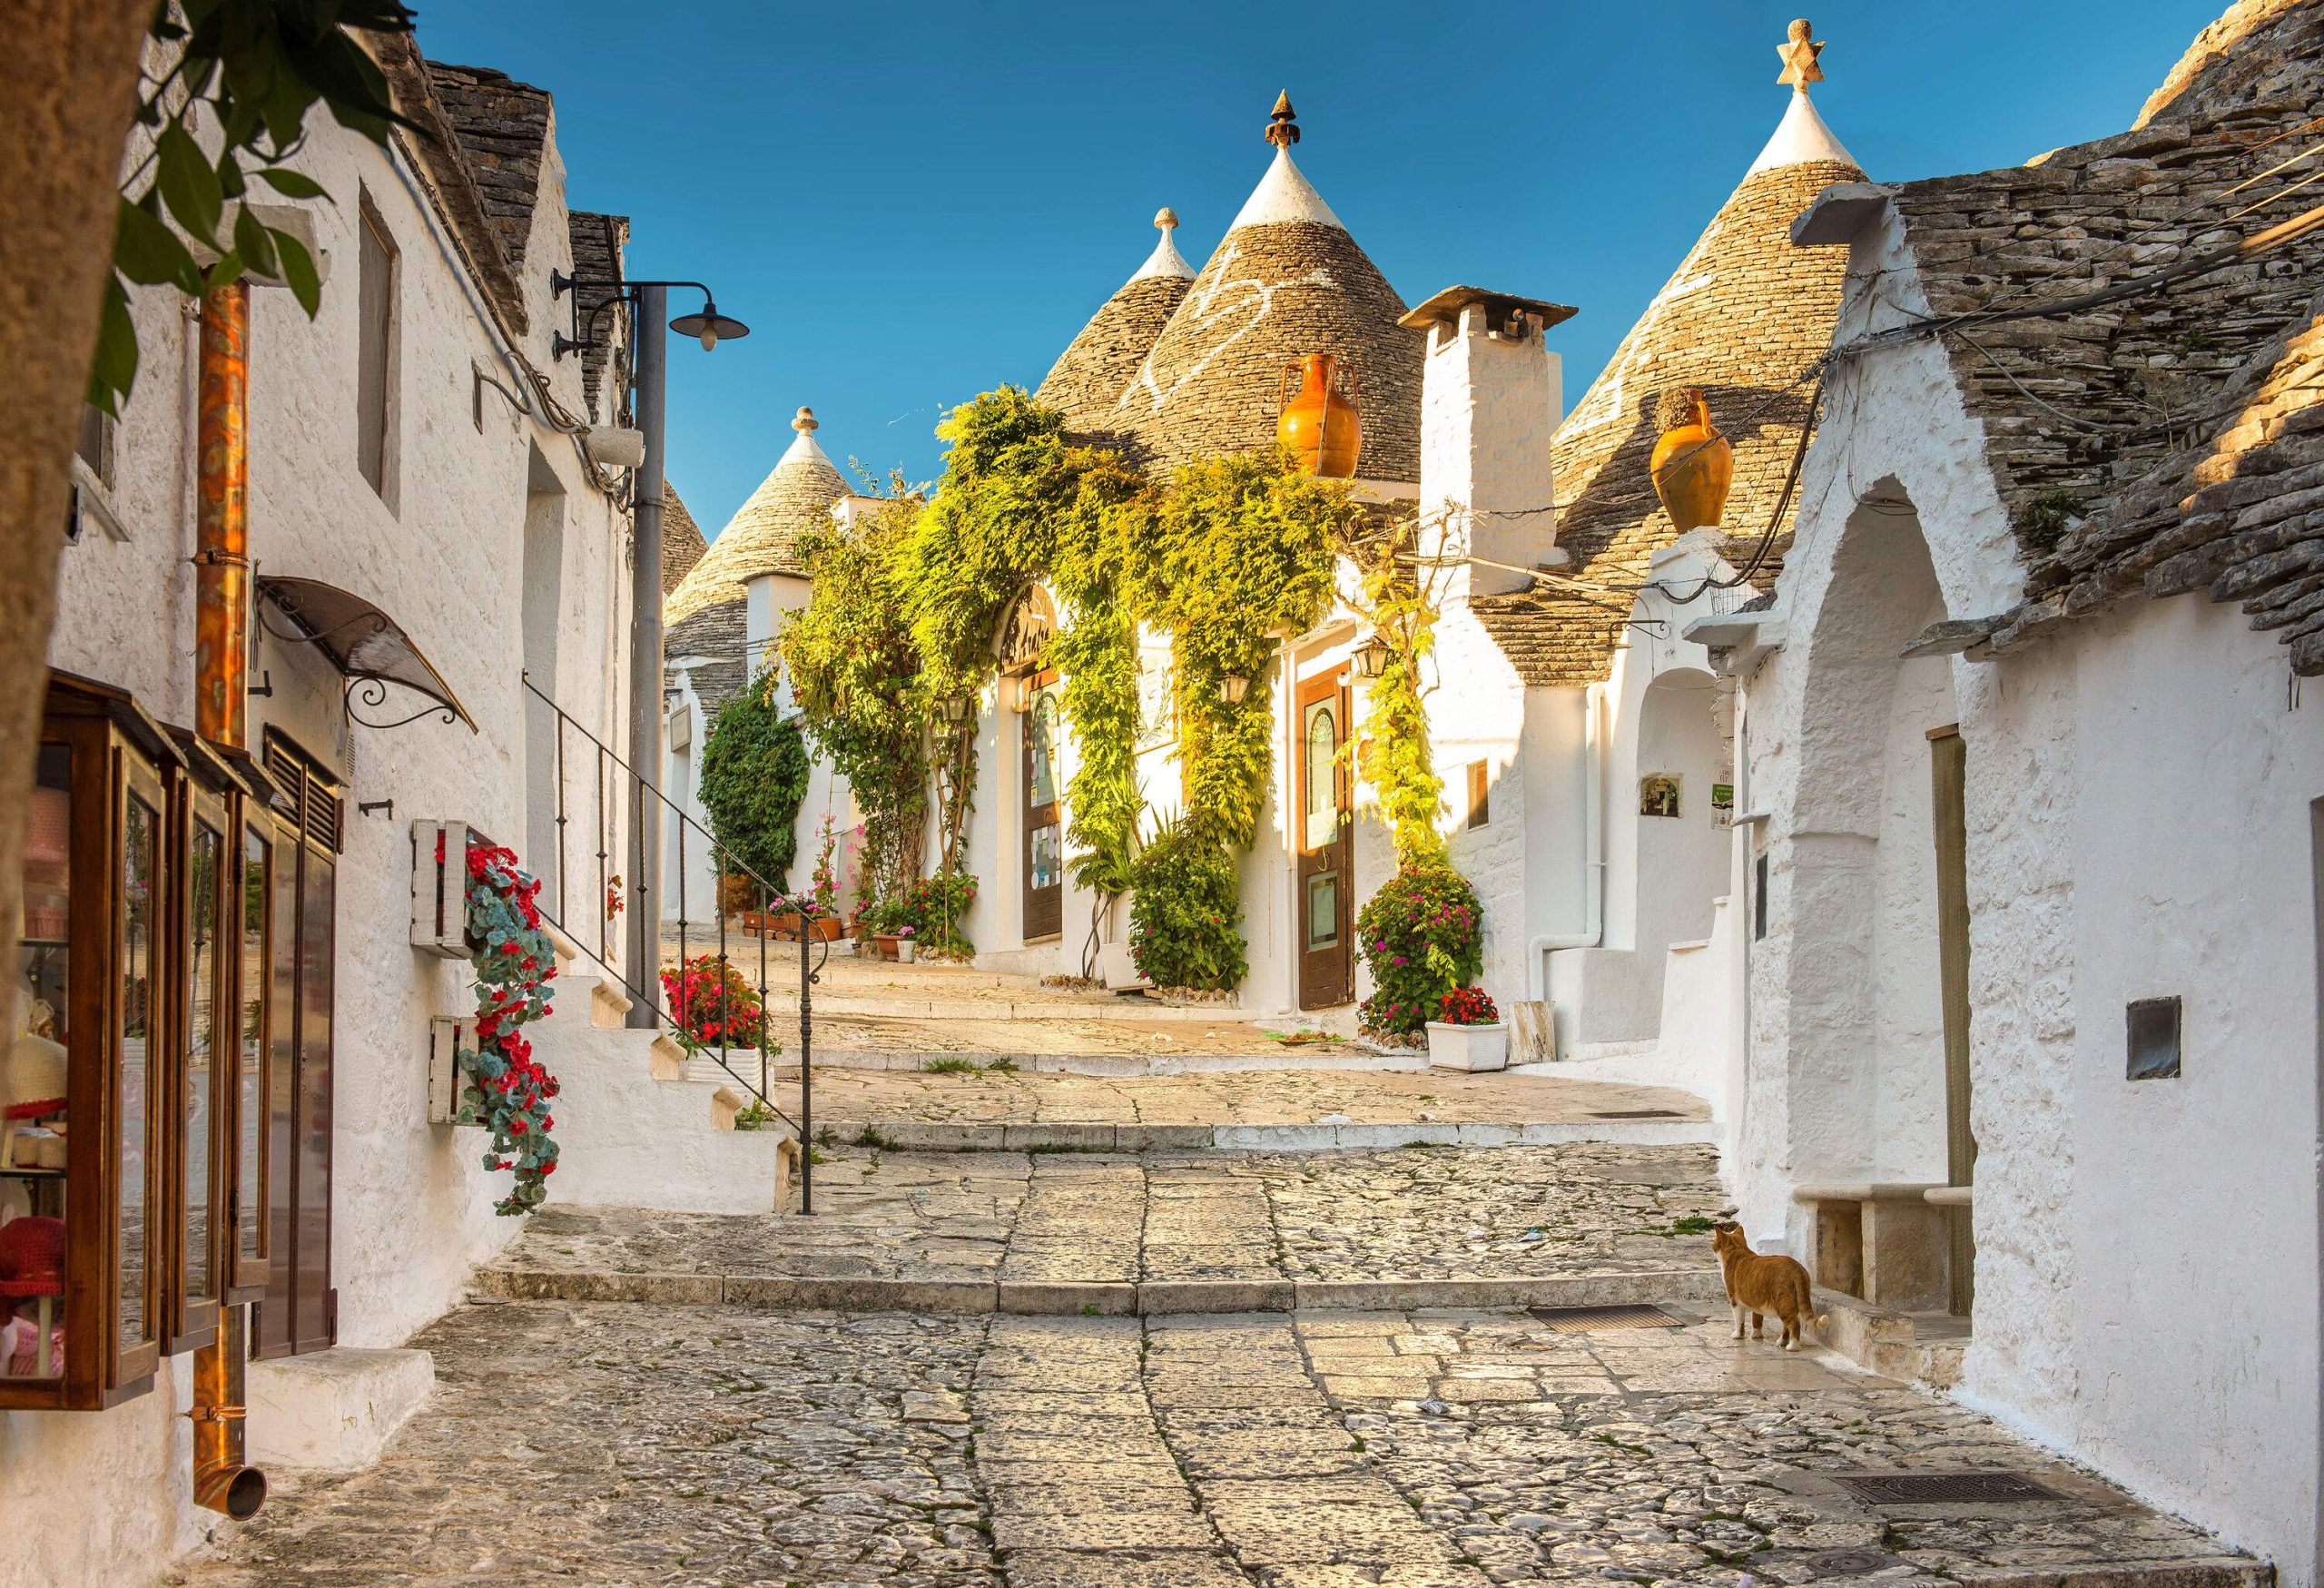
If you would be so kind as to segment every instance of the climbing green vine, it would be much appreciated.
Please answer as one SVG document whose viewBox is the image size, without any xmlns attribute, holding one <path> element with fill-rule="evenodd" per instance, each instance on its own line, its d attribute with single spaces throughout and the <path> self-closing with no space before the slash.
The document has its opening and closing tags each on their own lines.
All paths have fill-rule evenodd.
<svg viewBox="0 0 2324 1588">
<path fill-rule="evenodd" d="M 1400 871 L 1448 863 L 1448 847 L 1437 824 L 1443 804 L 1443 781 L 1433 766 L 1425 705 L 1424 665 L 1433 653 L 1438 605 L 1426 568 L 1417 568 L 1406 551 L 1413 535 L 1410 524 L 1393 528 L 1369 552 L 1354 605 L 1373 624 L 1374 642 L 1384 650 L 1381 668 L 1366 686 L 1365 735 L 1352 744 L 1357 773 L 1374 788 L 1382 819 L 1391 829 Z"/>
<path fill-rule="evenodd" d="M 1281 640 L 1319 621 L 1333 599 L 1335 551 L 1353 542 L 1365 519 L 1344 486 L 1303 476 L 1287 456 L 1265 454 L 1196 460 L 1157 487 L 1116 452 L 1074 444 L 1059 414 L 1005 387 L 952 410 L 937 433 L 949 444 L 942 478 L 931 497 L 897 504 L 849 533 L 817 538 L 809 549 L 816 587 L 783 647 L 811 738 L 854 784 L 868 810 L 911 811 L 915 847 L 877 870 L 872 892 L 884 899 L 916 876 L 918 824 L 934 782 L 941 853 L 950 870 L 974 794 L 973 713 L 951 718 L 946 703 L 979 697 L 998 671 L 997 639 L 1014 606 L 1043 585 L 1062 608 L 1042 657 L 1062 676 L 1061 703 L 1078 755 L 1067 792 L 1073 880 L 1095 895 L 1099 915 L 1127 891 L 1140 894 L 1134 944 L 1174 943 L 1147 971 L 1158 980 L 1228 988 L 1241 978 L 1246 954 L 1236 922 L 1235 853 L 1254 842 L 1272 767 L 1272 672 Z M 1137 778 L 1141 629 L 1165 632 L 1172 643 L 1183 813 L 1163 841 L 1138 853 L 1144 798 Z M 1093 919 L 1084 970 L 1094 969 L 1097 920 Z"/>
<path fill-rule="evenodd" d="M 785 628 L 780 646 L 809 739 L 850 785 L 866 827 L 862 874 L 866 896 L 884 897 L 917 878 L 929 795 L 921 661 L 902 611 L 895 565 L 899 548 L 920 508 L 919 498 L 898 483 L 897 494 L 849 526 L 804 538 L 802 551 L 813 580 L 813 597 Z"/>
</svg>

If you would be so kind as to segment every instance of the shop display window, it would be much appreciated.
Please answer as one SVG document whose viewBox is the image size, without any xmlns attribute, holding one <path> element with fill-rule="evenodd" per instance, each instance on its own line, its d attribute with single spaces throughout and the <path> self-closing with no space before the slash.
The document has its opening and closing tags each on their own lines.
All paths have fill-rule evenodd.
<svg viewBox="0 0 2324 1588">
<path fill-rule="evenodd" d="M 209 1342 L 230 1280 L 241 1283 L 241 1099 L 252 1018 L 264 1031 L 266 999 L 252 1015 L 241 986 L 250 948 L 247 812 L 264 814 L 258 780 L 199 742 L 160 727 L 124 692 L 57 674 L 51 677 L 28 819 L 19 950 L 5 1000 L 6 1047 L 0 1049 L 0 1408 L 100 1409 L 150 1388 L 162 1356 Z"/>
</svg>

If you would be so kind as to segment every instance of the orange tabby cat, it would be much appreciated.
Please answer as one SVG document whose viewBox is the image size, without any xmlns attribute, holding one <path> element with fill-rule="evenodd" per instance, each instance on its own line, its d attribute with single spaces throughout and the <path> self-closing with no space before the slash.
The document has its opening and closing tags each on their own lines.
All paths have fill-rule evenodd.
<svg viewBox="0 0 2324 1588">
<path fill-rule="evenodd" d="M 1733 1310 L 1736 1339 L 1743 1339 L 1745 1313 L 1750 1314 L 1753 1336 L 1763 1336 L 1764 1314 L 1773 1311 L 1782 1322 L 1782 1349 L 1797 1350 L 1803 1322 L 1810 1322 L 1821 1333 L 1828 1331 L 1828 1316 L 1814 1314 L 1811 1278 L 1801 1263 L 1784 1254 L 1754 1254 L 1738 1225 L 1729 1222 L 1714 1226 L 1713 1245 L 1722 1267 L 1727 1294 Z"/>
</svg>

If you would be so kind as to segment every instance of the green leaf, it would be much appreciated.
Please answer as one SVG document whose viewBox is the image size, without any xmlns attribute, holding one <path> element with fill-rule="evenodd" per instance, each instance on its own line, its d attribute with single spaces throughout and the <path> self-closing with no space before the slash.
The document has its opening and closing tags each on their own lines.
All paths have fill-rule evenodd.
<svg viewBox="0 0 2324 1588">
<path fill-rule="evenodd" d="M 118 273 L 108 276 L 102 311 L 98 339 L 92 365 L 86 400 L 108 414 L 118 417 L 122 405 L 133 389 L 140 359 L 136 329 L 130 312 L 126 288 Z"/>
<path fill-rule="evenodd" d="M 204 273 L 203 285 L 205 291 L 233 282 L 243 274 L 247 267 L 239 252 L 230 249 Z"/>
<path fill-rule="evenodd" d="M 200 270 L 185 243 L 164 222 L 141 206 L 123 201 L 120 205 L 114 250 L 114 263 L 129 281 L 139 284 L 174 284 L 190 293 L 198 291 L 201 281 Z"/>
<path fill-rule="evenodd" d="M 277 252 L 280 276 L 310 320 L 318 313 L 321 286 L 314 261 L 301 240 L 292 233 L 280 229 L 268 228 Z"/>
<path fill-rule="evenodd" d="M 319 182 L 293 169 L 276 167 L 262 167 L 257 173 L 258 177 L 286 197 L 301 200 L 315 199 L 330 200 L 330 194 Z"/>
<path fill-rule="evenodd" d="M 222 195 L 228 199 L 238 199 L 245 195 L 246 182 L 234 153 L 231 147 L 221 156 L 216 168 Z"/>
<path fill-rule="evenodd" d="M 179 124 L 174 123 L 163 128 L 157 140 L 158 172 L 156 184 L 170 212 L 181 226 L 198 240 L 215 245 L 216 229 L 222 212 L 223 193 L 216 173 L 192 136 Z"/>
<path fill-rule="evenodd" d="M 253 272 L 268 278 L 281 279 L 271 230 L 266 226 L 244 205 L 239 209 L 233 228 L 234 252 L 242 257 Z"/>
</svg>

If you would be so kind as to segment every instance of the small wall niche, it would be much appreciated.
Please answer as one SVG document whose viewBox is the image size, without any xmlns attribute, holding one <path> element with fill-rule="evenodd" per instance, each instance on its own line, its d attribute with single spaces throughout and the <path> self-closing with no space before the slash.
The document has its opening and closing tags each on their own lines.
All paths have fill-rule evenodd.
<svg viewBox="0 0 2324 1588">
<path fill-rule="evenodd" d="M 2127 1079 L 2134 1081 L 2181 1077 L 2181 1042 L 2182 1002 L 2178 996 L 2133 1001 L 2127 1005 Z"/>
</svg>

